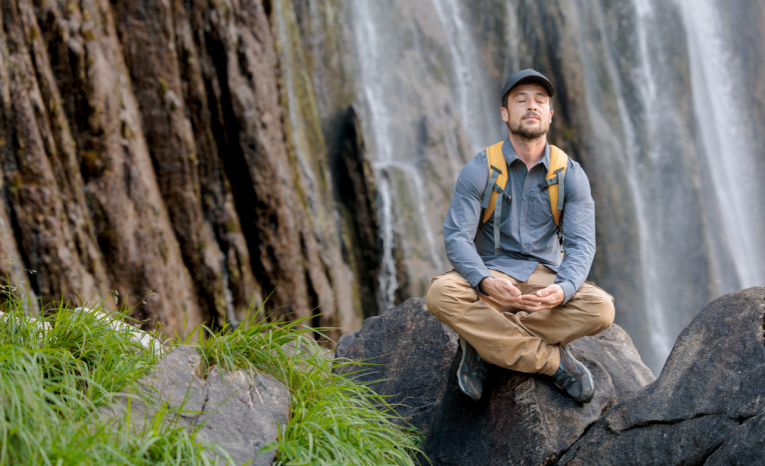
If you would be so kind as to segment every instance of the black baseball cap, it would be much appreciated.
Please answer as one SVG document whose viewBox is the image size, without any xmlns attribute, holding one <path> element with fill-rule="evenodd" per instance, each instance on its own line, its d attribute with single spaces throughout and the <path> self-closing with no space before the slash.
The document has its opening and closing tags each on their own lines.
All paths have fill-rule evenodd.
<svg viewBox="0 0 765 466">
<path fill-rule="evenodd" d="M 503 87 L 501 95 L 501 102 L 503 101 L 506 94 L 515 87 L 521 84 L 528 84 L 532 83 L 540 85 L 546 89 L 551 98 L 555 92 L 554 88 L 548 79 L 542 74 L 532 69 L 525 69 L 512 74 L 506 81 Z"/>
</svg>

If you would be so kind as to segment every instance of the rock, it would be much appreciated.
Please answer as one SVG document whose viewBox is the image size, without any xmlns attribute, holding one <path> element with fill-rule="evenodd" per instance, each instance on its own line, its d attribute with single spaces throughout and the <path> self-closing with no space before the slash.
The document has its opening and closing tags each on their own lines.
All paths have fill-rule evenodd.
<svg viewBox="0 0 765 466">
<path fill-rule="evenodd" d="M 202 379 L 197 375 L 201 357 L 192 346 L 181 346 L 172 351 L 144 378 L 138 382 L 139 389 L 155 401 L 167 402 L 170 408 L 181 409 L 165 418 L 165 422 L 176 422 L 191 427 L 203 424 L 197 434 L 197 441 L 216 444 L 235 460 L 236 464 L 254 460 L 251 464 L 261 466 L 272 465 L 276 452 L 258 454 L 259 449 L 277 438 L 278 432 L 277 422 L 283 426 L 289 421 L 289 391 L 285 386 L 268 375 L 241 371 L 232 372 L 222 371 L 216 366 L 211 369 L 206 379 Z M 156 414 L 158 405 L 134 400 L 131 406 L 131 421 L 138 432 Z M 102 412 L 106 417 L 114 419 L 122 417 L 126 409 L 126 402 L 124 398 L 110 406 L 102 408 Z M 223 458 L 214 458 L 222 464 Z"/>
<path fill-rule="evenodd" d="M 594 399 L 588 404 L 581 406 L 555 388 L 549 377 L 525 374 L 490 366 L 485 383 L 484 395 L 477 403 L 460 393 L 456 378 L 458 360 L 454 358 L 448 378 L 448 386 L 438 414 L 434 419 L 422 448 L 434 465 L 497 465 L 518 464 L 541 465 L 555 460 L 582 436 L 588 427 L 616 402 L 616 394 L 609 374 L 602 365 L 589 357 L 575 354 L 592 372 L 597 389 Z"/>
<path fill-rule="evenodd" d="M 657 379 L 651 371 L 643 362 L 629 335 L 623 328 L 615 324 L 608 329 L 596 336 L 583 338 L 576 340 L 571 344 L 573 351 L 578 358 L 579 351 L 590 356 L 602 364 L 611 377 L 612 383 L 616 392 L 616 398 L 620 401 L 630 396 Z"/>
<path fill-rule="evenodd" d="M 380 380 L 373 385 L 377 393 L 387 396 L 388 403 L 396 406 L 397 413 L 423 432 L 427 429 L 440 404 L 447 386 L 449 371 L 458 347 L 458 335 L 433 317 L 427 309 L 424 298 L 412 298 L 379 316 L 368 318 L 359 332 L 345 335 L 338 341 L 335 357 L 361 360 L 374 366 L 346 366 L 340 370 L 345 373 L 365 369 L 357 378 L 363 381 Z"/>
<path fill-rule="evenodd" d="M 720 449 L 719 461 L 729 452 L 742 448 L 740 441 L 759 427 L 761 421 L 753 419 L 739 428 L 739 423 L 762 413 L 765 403 L 761 388 L 765 385 L 765 346 L 763 342 L 763 313 L 765 309 L 765 287 L 756 287 L 726 295 L 711 302 L 680 335 L 658 380 L 615 406 L 559 461 L 561 465 L 664 464 L 695 464 L 701 462 L 725 441 L 725 449 Z"/>
<path fill-rule="evenodd" d="M 744 423 L 730 434 L 721 447 L 710 456 L 704 466 L 746 466 L 750 465 L 761 464 L 765 455 L 765 414 L 760 414 Z"/>
<path fill-rule="evenodd" d="M 363 370 L 358 377 L 364 381 L 380 380 L 373 385 L 376 391 L 385 396 L 390 403 L 397 405 L 397 412 L 423 433 L 428 431 L 438 411 L 444 409 L 439 406 L 454 377 L 451 373 L 458 347 L 458 335 L 434 318 L 427 309 L 424 298 L 412 298 L 378 316 L 367 319 L 359 332 L 345 335 L 337 344 L 336 356 L 363 361 L 373 366 L 351 366 L 341 369 L 345 372 Z M 598 336 L 582 338 L 573 343 L 572 348 L 576 357 L 591 361 L 596 371 L 602 372 L 603 386 L 598 386 L 605 398 L 599 408 L 583 417 L 584 426 L 595 422 L 604 408 L 632 394 L 654 379 L 652 373 L 642 362 L 628 334 L 616 324 Z M 517 380 L 506 384 L 523 386 L 519 390 L 532 390 L 529 386 L 536 383 Z M 576 438 L 566 438 L 569 446 Z M 551 451 L 561 451 L 551 447 Z"/>
<path fill-rule="evenodd" d="M 215 366 L 207 376 L 207 400 L 203 414 L 198 422 L 205 422 L 198 434 L 198 440 L 213 443 L 221 447 L 238 462 L 244 462 L 256 459 L 250 464 L 260 466 L 271 466 L 275 457 L 274 451 L 258 455 L 258 451 L 268 443 L 276 440 L 279 433 L 277 423 L 284 427 L 289 419 L 289 391 L 284 385 L 267 375 L 255 373 L 221 371 Z"/>
</svg>

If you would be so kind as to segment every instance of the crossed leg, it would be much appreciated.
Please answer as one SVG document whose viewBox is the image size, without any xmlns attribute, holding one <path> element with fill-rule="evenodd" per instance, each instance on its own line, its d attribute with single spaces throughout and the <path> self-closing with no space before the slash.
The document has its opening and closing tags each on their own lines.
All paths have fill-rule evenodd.
<svg viewBox="0 0 765 466">
<path fill-rule="evenodd" d="M 434 316 L 466 339 L 487 362 L 509 369 L 529 373 L 540 373 L 552 376 L 558 368 L 560 361 L 558 345 L 565 344 L 587 335 L 595 335 L 610 327 L 614 317 L 613 299 L 609 294 L 592 284 L 585 282 L 569 302 L 559 307 L 532 313 L 501 305 L 492 298 L 480 294 L 455 270 L 434 277 L 427 288 L 427 307 Z M 552 284 L 557 274 L 544 266 L 538 265 L 527 282 L 520 282 L 498 271 L 490 270 L 494 277 L 511 281 L 524 294 L 531 294 Z"/>
</svg>

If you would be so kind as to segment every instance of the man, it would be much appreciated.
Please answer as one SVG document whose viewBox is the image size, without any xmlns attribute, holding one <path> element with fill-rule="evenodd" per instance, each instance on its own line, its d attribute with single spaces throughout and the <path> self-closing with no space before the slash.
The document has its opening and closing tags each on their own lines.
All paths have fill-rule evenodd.
<svg viewBox="0 0 765 466">
<path fill-rule="evenodd" d="M 551 149 L 546 137 L 553 115 L 552 100 L 554 88 L 547 78 L 534 70 L 524 70 L 511 75 L 503 87 L 501 114 L 509 130 L 508 139 L 494 149 L 492 157 L 505 158 L 507 180 L 504 187 L 490 185 L 502 169 L 488 163 L 488 149 L 471 160 L 460 173 L 444 225 L 446 253 L 455 270 L 434 277 L 428 286 L 427 305 L 433 315 L 460 335 L 461 359 L 458 376 L 461 390 L 476 401 L 481 397 L 486 362 L 517 371 L 552 376 L 556 384 L 579 403 L 589 403 L 595 391 L 594 382 L 587 368 L 573 357 L 568 344 L 577 338 L 600 333 L 612 324 L 614 316 L 613 297 L 585 280 L 595 253 L 594 206 L 587 177 L 579 164 L 563 156 L 564 176 L 546 181 L 551 162 Z M 484 199 L 493 189 L 499 193 L 496 209 L 486 223 L 481 223 Z M 559 219 L 554 217 L 549 190 L 552 182 L 557 182 L 558 208 L 562 207 Z M 561 229 L 563 257 L 556 224 L 559 220 Z M 498 217 L 498 231 L 495 236 L 495 221 Z"/>
</svg>

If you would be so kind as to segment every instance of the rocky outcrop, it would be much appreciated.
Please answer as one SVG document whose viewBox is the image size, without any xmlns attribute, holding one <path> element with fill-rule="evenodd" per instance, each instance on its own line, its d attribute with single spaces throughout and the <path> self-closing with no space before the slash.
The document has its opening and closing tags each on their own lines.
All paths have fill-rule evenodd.
<svg viewBox="0 0 765 466">
<path fill-rule="evenodd" d="M 259 450 L 269 442 L 276 440 L 278 433 L 277 423 L 286 425 L 289 415 L 289 391 L 284 385 L 267 375 L 238 371 L 234 372 L 222 371 L 215 365 L 203 379 L 199 377 L 200 357 L 195 348 L 190 346 L 181 346 L 171 352 L 144 378 L 137 383 L 137 391 L 152 401 L 146 402 L 132 401 L 130 418 L 133 428 L 139 431 L 156 413 L 161 403 L 167 403 L 169 410 L 163 421 L 193 427 L 203 424 L 197 433 L 197 441 L 215 444 L 227 453 L 238 465 L 251 460 L 253 465 L 264 466 L 273 464 L 275 452 L 258 454 Z M 116 422 L 124 415 L 127 404 L 122 398 L 115 404 L 102 409 L 102 414 Z M 226 461 L 216 458 L 221 465 Z"/>
<path fill-rule="evenodd" d="M 709 304 L 681 334 L 658 380 L 629 398 L 617 404 L 559 461 L 560 465 L 679 464 L 699 464 L 717 450 L 710 459 L 711 464 L 721 464 L 738 451 L 757 452 L 763 443 L 754 442 L 751 447 L 741 442 L 762 434 L 762 415 L 765 405 L 761 390 L 765 383 L 765 347 L 763 339 L 763 316 L 765 312 L 765 288 L 758 287 L 723 296 Z"/>
<path fill-rule="evenodd" d="M 681 334 L 657 381 L 640 359 L 627 333 L 616 325 L 594 337 L 585 337 L 572 343 L 573 354 L 591 370 L 597 389 L 593 402 L 580 406 L 554 388 L 548 377 L 518 373 L 490 366 L 482 399 L 475 403 L 460 392 L 456 380 L 459 352 L 455 334 L 428 313 L 423 298 L 412 299 L 378 317 L 369 318 L 359 332 L 344 336 L 338 344 L 337 355 L 370 362 L 351 368 L 395 404 L 400 414 L 427 434 L 422 449 L 434 465 L 489 465 L 493 464 L 560 465 L 621 465 L 758 464 L 765 453 L 765 398 L 761 397 L 765 379 L 765 287 L 757 287 L 724 296 L 710 303 Z"/>
<path fill-rule="evenodd" d="M 359 372 L 354 376 L 372 383 L 377 392 L 388 397 L 387 401 L 395 406 L 397 413 L 428 436 L 424 448 L 442 463 L 478 464 L 491 458 L 523 457 L 526 446 L 533 445 L 539 459 L 545 460 L 566 450 L 606 409 L 654 380 L 652 373 L 642 362 L 628 335 L 616 325 L 597 336 L 583 338 L 571 344 L 574 354 L 586 363 L 596 378 L 598 393 L 594 401 L 582 409 L 566 397 L 561 396 L 545 377 L 530 376 L 494 368 L 489 373 L 485 398 L 476 404 L 461 395 L 456 385 L 455 364 L 458 347 L 457 334 L 429 314 L 423 298 L 412 298 L 378 316 L 367 319 L 359 332 L 343 336 L 337 345 L 336 356 L 361 361 L 365 364 L 343 368 L 345 372 Z M 527 426 L 518 430 L 520 436 L 510 443 L 517 450 L 507 451 L 488 441 L 486 432 L 496 432 L 499 426 L 505 426 L 509 436 L 515 431 L 506 427 L 514 424 Z"/>
</svg>

